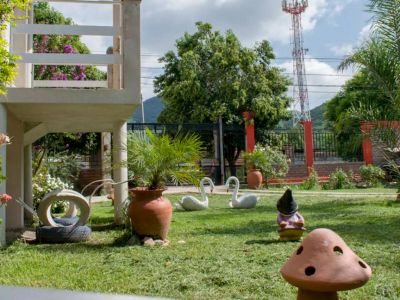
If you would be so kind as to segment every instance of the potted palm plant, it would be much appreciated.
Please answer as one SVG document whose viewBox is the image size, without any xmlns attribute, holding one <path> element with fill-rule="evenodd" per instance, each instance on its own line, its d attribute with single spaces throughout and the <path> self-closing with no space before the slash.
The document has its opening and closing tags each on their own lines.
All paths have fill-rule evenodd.
<svg viewBox="0 0 400 300">
<path fill-rule="evenodd" d="M 130 133 L 128 136 L 128 142 L 127 149 L 128 153 L 127 166 L 129 171 L 135 175 L 135 181 L 139 187 L 130 189 L 132 200 L 128 209 L 128 214 L 130 218 L 134 232 L 140 236 L 156 236 L 164 240 L 166 239 L 172 217 L 172 205 L 162 194 L 166 189 L 166 185 L 169 181 L 174 184 L 183 184 L 187 183 L 191 184 L 198 185 L 200 179 L 203 175 L 198 164 L 203 155 L 203 147 L 199 137 L 193 134 L 179 135 L 173 138 L 165 134 L 157 135 L 146 129 L 145 133 Z"/>
</svg>

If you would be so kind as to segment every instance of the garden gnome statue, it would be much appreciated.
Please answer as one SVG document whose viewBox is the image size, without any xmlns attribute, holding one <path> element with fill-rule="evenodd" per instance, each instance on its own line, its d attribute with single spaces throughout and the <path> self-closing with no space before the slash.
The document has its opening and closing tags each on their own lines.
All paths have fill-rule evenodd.
<svg viewBox="0 0 400 300">
<path fill-rule="evenodd" d="M 277 203 L 278 215 L 277 220 L 279 227 L 278 231 L 281 241 L 293 241 L 300 240 L 305 230 L 304 225 L 304 219 L 298 212 L 298 205 L 293 197 L 291 189 L 287 189 L 283 196 L 279 199 Z"/>
<path fill-rule="evenodd" d="M 298 287 L 298 293 L 297 300 L 339 300 L 337 291 L 341 291 L 353 289 L 363 286 L 369 279 L 372 273 L 371 268 L 348 247 L 341 237 L 331 230 L 319 228 L 313 231 L 305 238 L 298 249 L 284 265 L 280 271 L 284 279 L 294 286 Z"/>
</svg>

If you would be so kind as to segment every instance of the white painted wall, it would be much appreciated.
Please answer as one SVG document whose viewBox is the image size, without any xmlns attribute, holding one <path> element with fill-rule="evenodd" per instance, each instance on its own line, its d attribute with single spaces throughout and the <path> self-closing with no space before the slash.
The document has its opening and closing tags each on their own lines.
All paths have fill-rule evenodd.
<svg viewBox="0 0 400 300">
<path fill-rule="evenodd" d="M 5 215 L 5 207 L 1 207 L 0 210 L 0 219 L 2 219 L 2 223 L 0 225 L 0 247 L 4 246 L 5 244 L 5 222 L 6 224 Z M 6 111 L 4 105 L 0 103 L 0 133 L 5 133 L 7 132 L 6 123 L 7 125 Z M 5 147 L 1 147 L 0 150 L 0 156 L 2 157 L 3 171 L 3 175 L 5 175 L 6 167 L 6 154 Z M 5 188 L 5 182 L 4 182 L 0 184 L 0 194 L 6 193 Z"/>
</svg>

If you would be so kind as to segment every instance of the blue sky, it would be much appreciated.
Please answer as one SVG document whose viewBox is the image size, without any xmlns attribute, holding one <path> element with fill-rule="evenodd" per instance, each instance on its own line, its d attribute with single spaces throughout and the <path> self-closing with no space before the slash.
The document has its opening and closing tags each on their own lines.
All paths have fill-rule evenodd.
<svg viewBox="0 0 400 300">
<path fill-rule="evenodd" d="M 291 56 L 290 33 L 291 20 L 289 15 L 281 11 L 281 0 L 142 0 L 142 88 L 143 98 L 147 99 L 153 96 L 151 78 L 162 72 L 162 66 L 157 62 L 158 57 L 167 51 L 174 48 L 174 43 L 185 31 L 193 32 L 195 21 L 209 21 L 217 29 L 221 31 L 232 29 L 238 36 L 244 45 L 252 46 L 258 41 L 265 39 L 270 41 L 278 58 L 286 58 Z M 341 58 L 368 36 L 370 15 L 364 11 L 368 0 L 309 0 L 309 6 L 303 17 L 303 23 L 305 48 L 309 49 L 306 61 L 306 68 L 308 75 L 310 107 L 314 107 L 333 97 L 354 70 L 349 70 L 344 73 L 337 73 L 336 68 Z M 111 25 L 111 13 L 108 5 L 97 5 L 95 13 L 90 4 L 72 4 L 54 3 L 53 5 L 67 16 L 72 17 L 76 23 L 88 25 Z M 106 38 L 94 38 L 84 37 L 84 41 L 88 44 L 94 53 L 104 53 L 111 40 Z M 284 69 L 289 77 L 292 72 L 292 60 L 277 59 L 275 64 Z"/>
</svg>

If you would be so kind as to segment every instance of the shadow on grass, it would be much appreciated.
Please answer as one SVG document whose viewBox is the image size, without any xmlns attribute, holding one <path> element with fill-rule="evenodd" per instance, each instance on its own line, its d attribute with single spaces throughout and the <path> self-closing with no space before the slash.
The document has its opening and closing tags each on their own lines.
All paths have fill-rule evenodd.
<svg viewBox="0 0 400 300">
<path fill-rule="evenodd" d="M 273 240 L 250 240 L 245 242 L 246 245 L 252 245 L 256 244 L 265 245 L 275 244 L 284 243 L 298 243 L 298 241 L 281 241 L 277 239 Z"/>
</svg>

